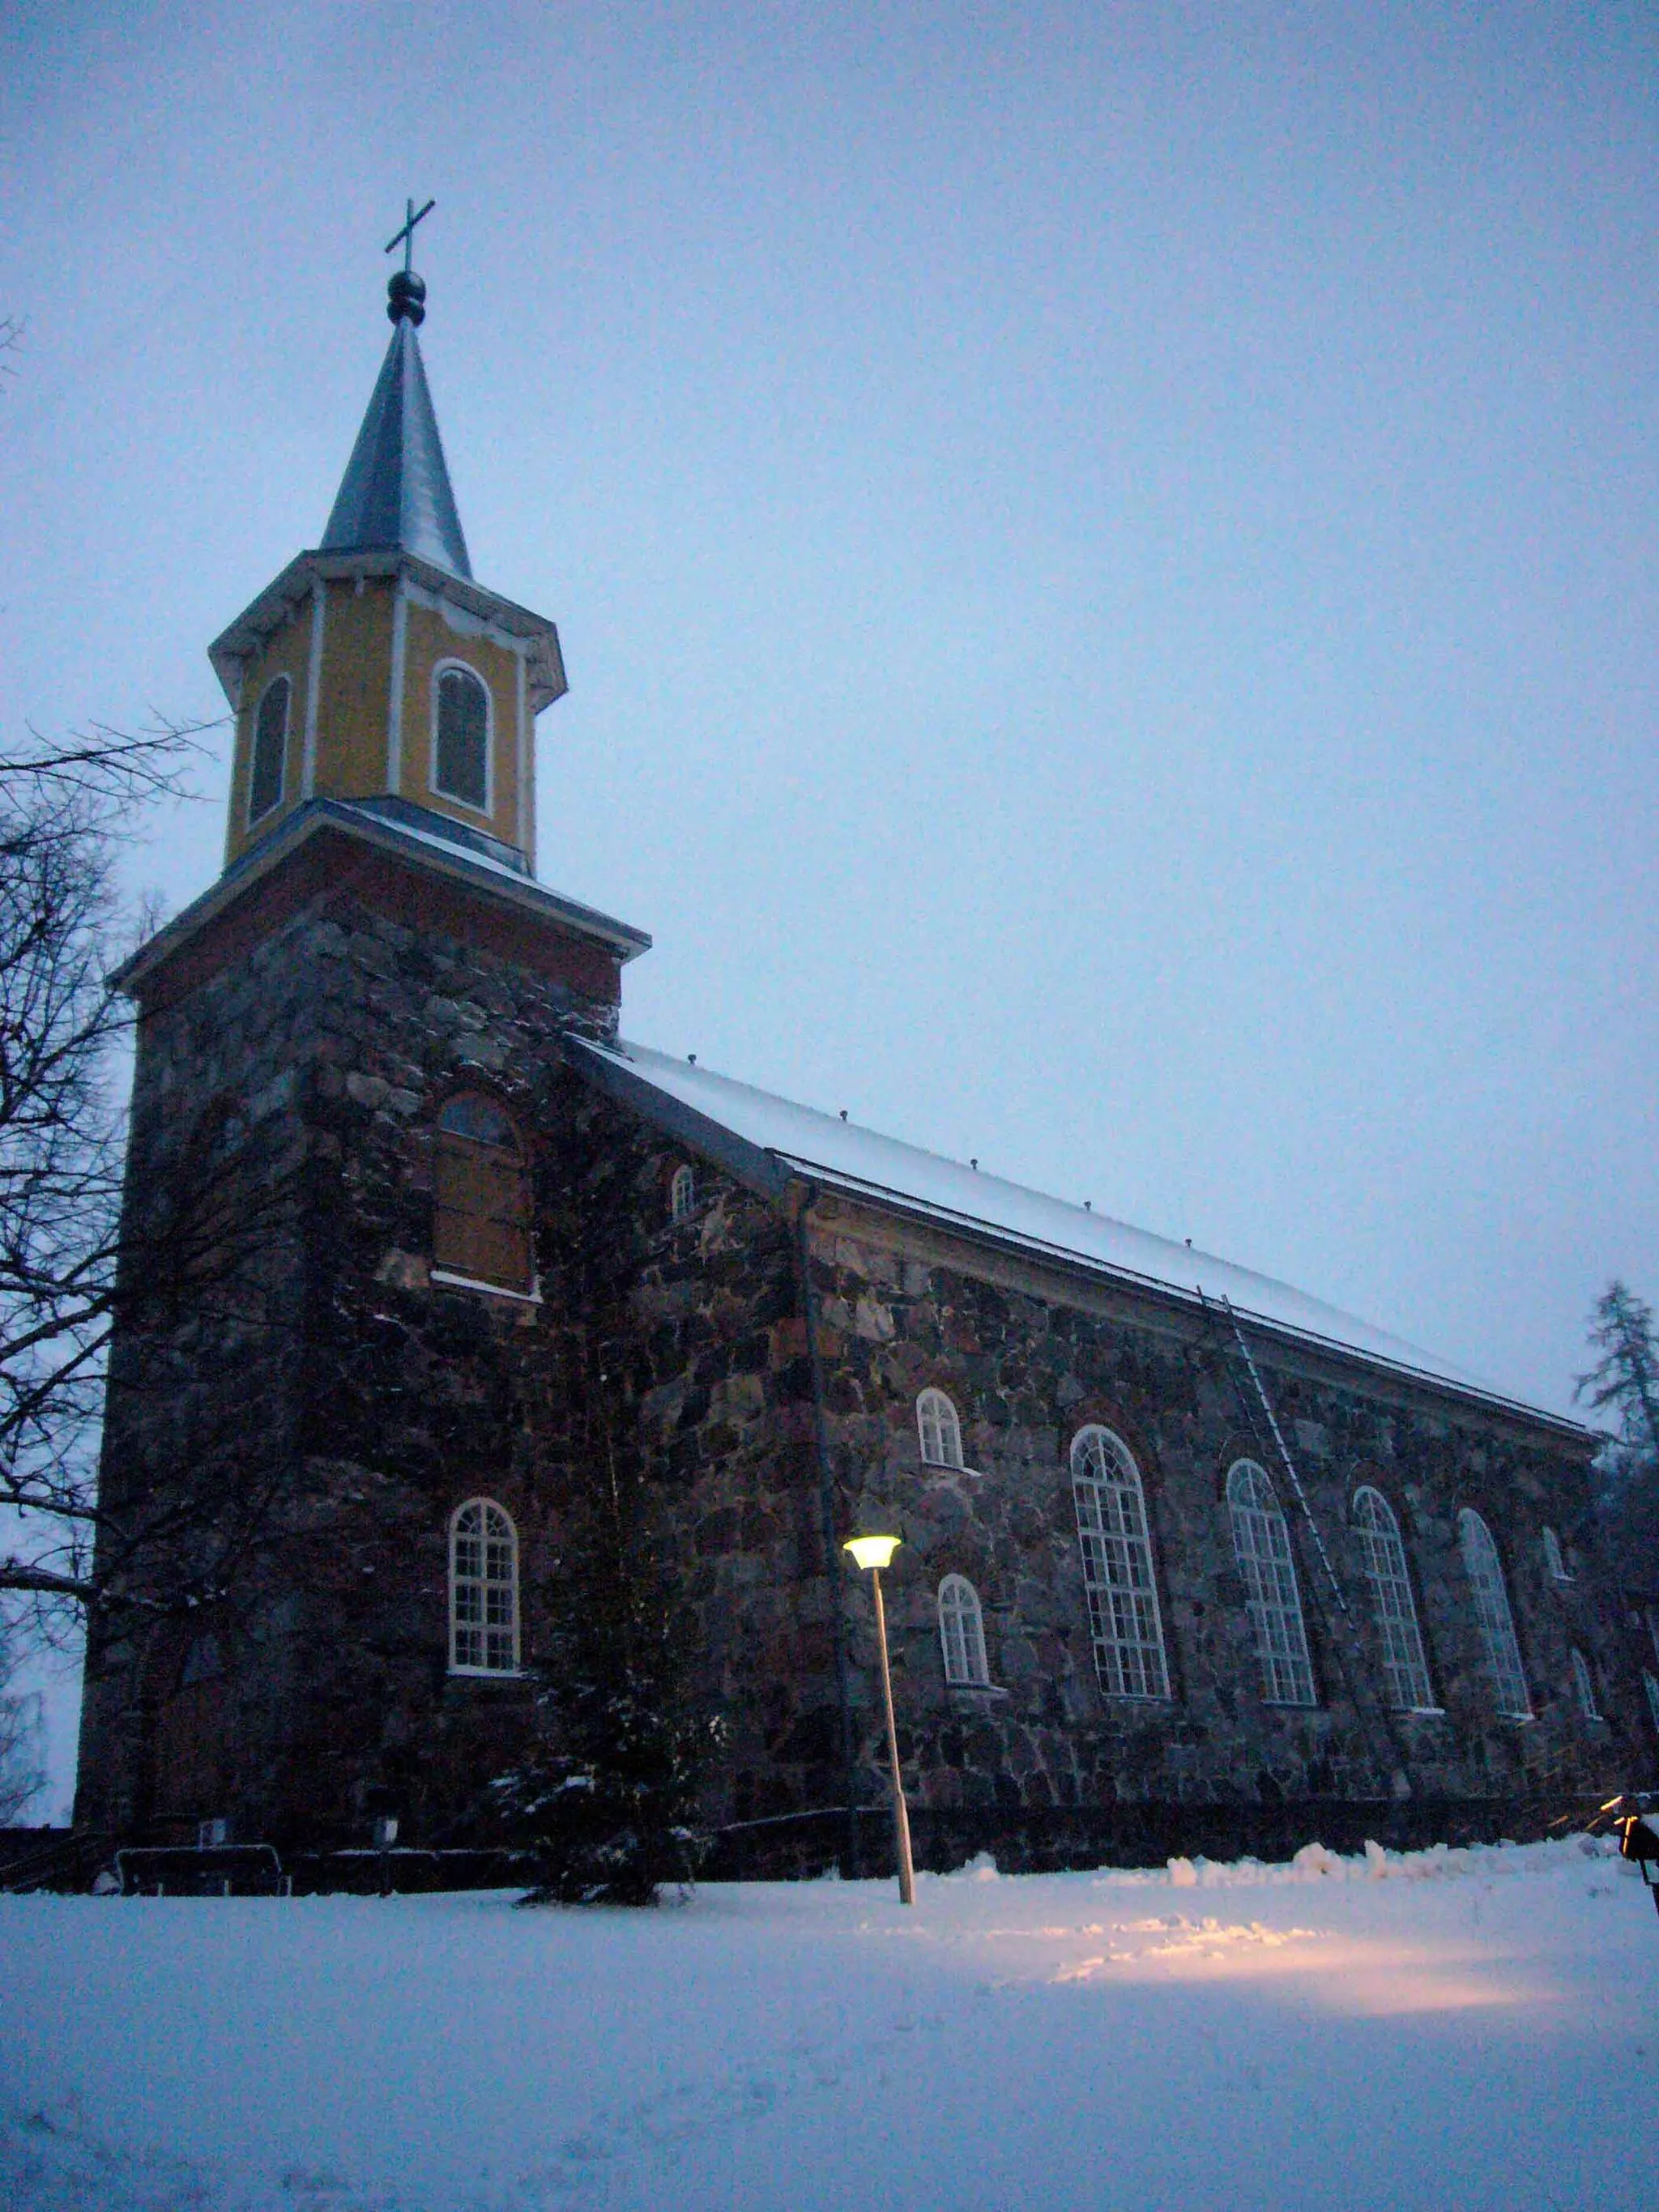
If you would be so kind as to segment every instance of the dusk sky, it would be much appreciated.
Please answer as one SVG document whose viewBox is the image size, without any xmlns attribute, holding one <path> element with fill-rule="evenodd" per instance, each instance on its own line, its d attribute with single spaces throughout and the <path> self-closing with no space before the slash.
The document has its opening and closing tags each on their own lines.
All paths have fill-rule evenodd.
<svg viewBox="0 0 1659 2212">
<path fill-rule="evenodd" d="M 384 246 L 410 193 L 438 201 L 419 235 L 426 362 L 477 575 L 559 623 L 573 689 L 539 723 L 541 876 L 656 936 L 625 980 L 624 1027 L 641 1040 L 1287 1278 L 1547 1407 L 1567 1406 L 1591 1301 L 1614 1273 L 1659 1295 L 1655 1010 L 1656 19 L 1648 8 L 517 5 L 143 7 L 0 9 L 6 196 L 0 307 L 27 325 L 1 399 L 0 712 L 9 732 L 221 712 L 205 646 L 297 550 L 317 544 L 386 344 Z M 218 732 L 200 803 L 159 822 L 133 877 L 182 905 L 220 866 L 227 744 Z"/>
</svg>

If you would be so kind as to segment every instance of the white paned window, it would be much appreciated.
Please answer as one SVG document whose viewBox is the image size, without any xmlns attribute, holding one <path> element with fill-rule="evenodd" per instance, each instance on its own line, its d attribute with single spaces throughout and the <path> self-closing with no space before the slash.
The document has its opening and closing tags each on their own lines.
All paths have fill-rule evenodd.
<svg viewBox="0 0 1659 2212">
<path fill-rule="evenodd" d="M 1569 1582 L 1574 1578 L 1566 1566 L 1559 1539 L 1553 1528 L 1545 1525 L 1541 1533 L 1542 1546 L 1547 1574 L 1557 1582 Z"/>
<path fill-rule="evenodd" d="M 915 1405 L 921 1458 L 925 1464 L 957 1469 L 964 1467 L 959 1418 L 953 1403 L 946 1394 L 936 1389 L 927 1389 L 920 1393 Z"/>
<path fill-rule="evenodd" d="M 1235 1551 L 1246 1589 L 1247 1605 L 1267 1702 L 1311 1707 L 1316 1700 L 1288 1526 L 1267 1473 L 1254 1462 L 1240 1461 L 1230 1469 L 1226 1487 Z"/>
<path fill-rule="evenodd" d="M 1478 1620 L 1498 1709 L 1504 1717 L 1520 1719 L 1531 1717 L 1532 1708 L 1497 1548 L 1485 1522 L 1477 1512 L 1467 1508 L 1459 1516 L 1459 1541 L 1464 1565 L 1474 1595 Z"/>
<path fill-rule="evenodd" d="M 695 1211 L 697 1201 L 696 1177 L 694 1169 L 689 1165 L 682 1165 L 676 1171 L 672 1181 L 670 1193 L 671 1220 L 679 1222 L 689 1218 Z"/>
<path fill-rule="evenodd" d="M 1389 1704 L 1395 1710 L 1433 1710 L 1432 1692 L 1402 1540 L 1395 1516 L 1380 1492 L 1364 1486 L 1354 1495 L 1352 1520 L 1359 1539 L 1374 1617 L 1382 1650 Z"/>
<path fill-rule="evenodd" d="M 452 1517 L 450 1540 L 451 1672 L 462 1674 L 513 1674 L 518 1672 L 520 1648 L 517 1537 L 511 1517 L 495 1502 L 479 1498 L 463 1504 Z"/>
<path fill-rule="evenodd" d="M 256 716 L 250 767 L 247 818 L 250 827 L 280 804 L 283 793 L 292 689 L 289 677 L 281 674 L 267 688 L 261 697 Z"/>
<path fill-rule="evenodd" d="M 1592 1721 L 1601 1720 L 1592 1670 L 1583 1652 L 1575 1647 L 1571 1653 L 1576 1695 L 1583 1718 Z"/>
<path fill-rule="evenodd" d="M 1643 1679 L 1650 1716 L 1656 1732 L 1659 1732 L 1659 1676 L 1656 1676 L 1651 1671 L 1644 1670 Z"/>
<path fill-rule="evenodd" d="M 1107 1696 L 1164 1699 L 1170 1692 L 1142 1484 L 1133 1457 L 1120 1438 L 1105 1428 L 1091 1425 L 1080 1431 L 1071 1446 L 1070 1466 L 1096 1664 L 1102 1690 Z"/>
<path fill-rule="evenodd" d="M 989 1678 L 980 1599 L 972 1584 L 961 1576 L 950 1575 L 942 1581 L 938 1594 L 939 1628 L 946 1682 L 956 1685 L 988 1686 Z"/>
<path fill-rule="evenodd" d="M 471 670 L 458 664 L 447 664 L 437 672 L 434 686 L 432 784 L 435 792 L 484 814 L 489 812 L 489 696 L 485 686 Z"/>
</svg>

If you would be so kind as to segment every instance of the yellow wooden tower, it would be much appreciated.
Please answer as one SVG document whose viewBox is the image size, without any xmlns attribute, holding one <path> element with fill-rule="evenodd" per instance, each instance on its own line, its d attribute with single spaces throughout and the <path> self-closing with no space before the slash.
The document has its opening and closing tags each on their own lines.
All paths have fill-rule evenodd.
<svg viewBox="0 0 1659 2212">
<path fill-rule="evenodd" d="M 296 557 L 211 646 L 210 657 L 236 717 L 226 860 L 230 870 L 313 799 L 348 800 L 532 875 L 535 863 L 534 718 L 568 689 L 555 624 L 474 581 L 416 334 L 425 313 L 425 284 L 407 264 L 411 208 L 404 265 L 388 285 L 392 338 L 319 546 Z"/>
</svg>

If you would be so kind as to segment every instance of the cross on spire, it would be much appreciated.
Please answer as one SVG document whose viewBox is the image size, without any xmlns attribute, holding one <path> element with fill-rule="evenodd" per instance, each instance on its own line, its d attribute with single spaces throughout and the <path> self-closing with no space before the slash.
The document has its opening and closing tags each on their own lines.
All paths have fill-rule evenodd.
<svg viewBox="0 0 1659 2212">
<path fill-rule="evenodd" d="M 412 244 L 415 228 L 435 206 L 435 199 L 431 198 L 416 212 L 411 198 L 406 200 L 406 219 L 404 224 L 386 244 L 384 252 L 392 252 L 401 241 L 404 247 L 404 273 L 410 273 L 412 263 Z"/>
</svg>

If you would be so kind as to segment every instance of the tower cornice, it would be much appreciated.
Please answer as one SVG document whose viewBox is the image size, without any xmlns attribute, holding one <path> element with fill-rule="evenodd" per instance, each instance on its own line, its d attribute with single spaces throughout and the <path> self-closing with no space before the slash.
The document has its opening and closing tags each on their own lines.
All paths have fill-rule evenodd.
<svg viewBox="0 0 1659 2212">
<path fill-rule="evenodd" d="M 210 659 L 234 711 L 241 707 L 244 672 L 276 632 L 293 618 L 319 582 L 397 579 L 455 611 L 510 650 L 524 654 L 530 711 L 538 714 L 568 690 L 556 627 L 553 622 L 481 585 L 404 550 L 378 549 L 338 552 L 314 549 L 300 553 L 209 647 Z"/>
</svg>

